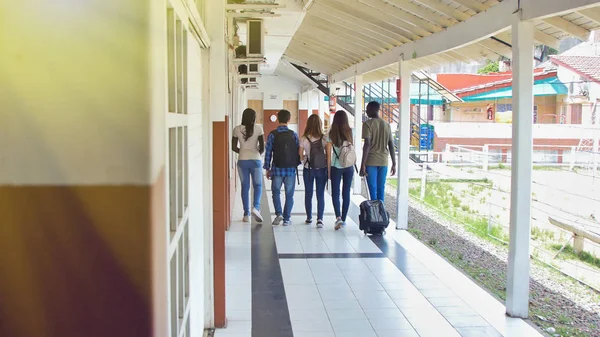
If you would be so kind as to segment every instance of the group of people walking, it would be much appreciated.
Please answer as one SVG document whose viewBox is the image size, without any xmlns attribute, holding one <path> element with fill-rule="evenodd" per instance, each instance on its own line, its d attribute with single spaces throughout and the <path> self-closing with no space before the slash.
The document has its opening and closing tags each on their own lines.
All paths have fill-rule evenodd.
<svg viewBox="0 0 600 337">
<path fill-rule="evenodd" d="M 272 197 L 276 215 L 272 225 L 291 225 L 291 214 L 294 202 L 295 185 L 299 177 L 298 167 L 302 164 L 305 195 L 306 224 L 313 224 L 312 202 L 315 191 L 317 200 L 316 228 L 324 228 L 325 193 L 328 183 L 331 183 L 331 195 L 336 218 L 334 226 L 336 230 L 345 226 L 350 203 L 351 186 L 355 172 L 366 179 L 371 200 L 384 200 L 386 177 L 388 173 L 388 154 L 392 160 L 391 175 L 396 173 L 395 153 L 390 125 L 379 117 L 380 106 L 378 102 L 370 102 L 367 106 L 366 112 L 369 119 L 363 124 L 362 135 L 364 141 L 362 158 L 358 169 L 353 133 L 346 112 L 342 110 L 335 112 L 328 134 L 324 134 L 321 117 L 313 114 L 308 118 L 306 127 L 301 137 L 287 126 L 292 116 L 288 110 L 280 110 L 277 115 L 279 126 L 267 136 L 266 145 L 263 128 L 256 124 L 256 112 L 250 108 L 243 111 L 242 123 L 233 130 L 232 150 L 239 154 L 237 166 L 241 182 L 241 195 L 244 211 L 243 222 L 249 222 L 251 217 L 258 222 L 263 222 L 260 210 L 260 201 L 262 193 L 262 169 L 266 170 L 266 178 L 272 181 Z M 251 207 L 249 194 L 251 183 L 253 187 L 253 202 Z M 285 202 L 282 209 L 281 198 L 282 185 L 285 192 Z M 264 152 L 265 158 L 261 170 L 261 157 Z"/>
</svg>

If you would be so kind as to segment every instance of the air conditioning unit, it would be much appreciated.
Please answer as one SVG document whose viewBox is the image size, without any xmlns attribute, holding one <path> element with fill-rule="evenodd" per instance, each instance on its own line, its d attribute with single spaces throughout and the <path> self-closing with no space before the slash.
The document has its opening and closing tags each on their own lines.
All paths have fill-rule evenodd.
<svg viewBox="0 0 600 337">
<path fill-rule="evenodd" d="M 262 20 L 247 20 L 247 57 L 264 57 L 264 24 Z"/>
</svg>

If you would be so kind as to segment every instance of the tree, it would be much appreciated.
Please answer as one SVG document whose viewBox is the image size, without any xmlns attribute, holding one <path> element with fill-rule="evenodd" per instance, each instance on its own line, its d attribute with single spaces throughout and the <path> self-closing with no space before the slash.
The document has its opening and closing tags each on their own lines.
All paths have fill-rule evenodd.
<svg viewBox="0 0 600 337">
<path fill-rule="evenodd" d="M 478 74 L 487 74 L 492 73 L 499 72 L 499 63 L 488 59 L 486 65 L 478 70 Z"/>
</svg>

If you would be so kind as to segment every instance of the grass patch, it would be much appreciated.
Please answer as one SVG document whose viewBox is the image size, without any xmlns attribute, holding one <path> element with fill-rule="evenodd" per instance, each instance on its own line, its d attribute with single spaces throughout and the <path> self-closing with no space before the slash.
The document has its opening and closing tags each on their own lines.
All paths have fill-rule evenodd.
<svg viewBox="0 0 600 337">
<path fill-rule="evenodd" d="M 560 255 L 562 258 L 581 261 L 595 267 L 600 268 L 600 258 L 597 257 L 587 252 L 583 251 L 578 254 L 574 252 L 573 246 L 569 244 L 563 250 Z M 562 244 L 553 244 L 549 247 L 553 250 L 557 252 L 562 248 Z"/>
<path fill-rule="evenodd" d="M 511 170 L 511 167 L 506 165 L 507 164 L 500 163 L 497 165 L 490 165 L 489 168 L 491 170 Z"/>
<path fill-rule="evenodd" d="M 409 228 L 407 231 L 420 240 L 422 236 L 422 231 L 416 228 Z"/>
<path fill-rule="evenodd" d="M 563 167 L 557 166 L 538 166 L 534 165 L 533 168 L 534 171 L 563 171 L 564 169 Z"/>
<path fill-rule="evenodd" d="M 501 240 L 507 243 L 509 236 L 500 225 L 490 225 L 488 218 L 477 215 L 468 205 L 462 204 L 461 200 L 452 193 L 454 189 L 452 185 L 445 182 L 438 181 L 426 183 L 425 197 L 421 202 L 435 209 L 444 215 L 450 220 L 462 222 L 467 230 L 481 238 L 491 241 Z M 420 199 L 421 186 L 414 186 L 409 188 L 409 195 L 417 199 Z M 472 187 L 479 187 L 483 191 L 483 187 L 475 185 Z"/>
<path fill-rule="evenodd" d="M 555 233 L 550 230 L 539 228 L 541 227 L 533 226 L 531 230 L 531 236 L 533 240 L 546 242 L 546 241 L 550 240 L 554 240 L 555 236 Z"/>
</svg>

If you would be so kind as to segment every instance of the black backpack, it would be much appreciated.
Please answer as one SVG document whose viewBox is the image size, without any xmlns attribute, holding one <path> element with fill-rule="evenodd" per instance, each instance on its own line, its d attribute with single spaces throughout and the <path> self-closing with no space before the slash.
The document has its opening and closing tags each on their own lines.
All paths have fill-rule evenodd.
<svg viewBox="0 0 600 337">
<path fill-rule="evenodd" d="M 282 132 L 275 130 L 270 133 L 274 135 L 273 162 L 274 166 L 278 168 L 293 168 L 298 166 L 299 162 L 299 149 L 294 136 L 294 131 L 290 130 Z"/>
<path fill-rule="evenodd" d="M 327 162 L 325 152 L 323 145 L 322 138 L 321 138 L 314 142 L 310 141 L 310 151 L 309 168 L 315 169 L 319 169 L 323 168 L 327 166 Z"/>
</svg>

